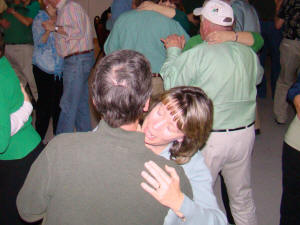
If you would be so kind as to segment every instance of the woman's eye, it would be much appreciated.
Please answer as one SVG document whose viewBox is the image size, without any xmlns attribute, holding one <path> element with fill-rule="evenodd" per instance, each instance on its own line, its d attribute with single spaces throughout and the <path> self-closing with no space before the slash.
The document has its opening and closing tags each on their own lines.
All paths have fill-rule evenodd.
<svg viewBox="0 0 300 225">
<path fill-rule="evenodd" d="M 161 108 L 159 108 L 157 112 L 159 116 L 162 116 L 163 114 L 163 112 Z"/>
</svg>

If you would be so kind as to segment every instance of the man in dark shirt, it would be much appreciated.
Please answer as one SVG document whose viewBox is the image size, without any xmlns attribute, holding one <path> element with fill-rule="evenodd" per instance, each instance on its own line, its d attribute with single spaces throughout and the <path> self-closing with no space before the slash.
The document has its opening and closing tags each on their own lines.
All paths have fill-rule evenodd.
<svg viewBox="0 0 300 225">
<path fill-rule="evenodd" d="M 271 60 L 271 85 L 272 97 L 274 97 L 276 84 L 280 71 L 280 57 L 279 46 L 282 39 L 282 31 L 275 28 L 274 18 L 276 13 L 276 5 L 274 0 L 252 0 L 251 2 L 257 11 L 260 20 L 261 28 L 261 34 L 264 39 L 264 46 L 260 53 L 260 61 L 262 66 L 264 67 L 266 60 L 268 54 L 270 54 Z M 267 85 L 266 78 L 264 75 L 262 82 L 258 87 L 258 96 L 262 98 L 266 98 L 267 89 Z"/>
<path fill-rule="evenodd" d="M 280 55 L 281 71 L 279 77 L 277 81 L 274 100 L 274 110 L 275 118 L 278 123 L 286 123 L 288 116 L 288 109 L 289 105 L 286 99 L 287 94 L 288 90 L 296 80 L 297 76 L 297 72 L 300 68 L 300 31 L 299 27 L 300 21 L 300 0 L 295 0 L 291 1 L 287 0 L 284 0 L 281 6 L 277 4 L 277 8 L 279 9 L 277 16 L 275 18 L 275 25 L 278 30 L 283 26 L 283 39 L 280 46 Z M 282 1 L 279 1 L 280 4 Z"/>
</svg>

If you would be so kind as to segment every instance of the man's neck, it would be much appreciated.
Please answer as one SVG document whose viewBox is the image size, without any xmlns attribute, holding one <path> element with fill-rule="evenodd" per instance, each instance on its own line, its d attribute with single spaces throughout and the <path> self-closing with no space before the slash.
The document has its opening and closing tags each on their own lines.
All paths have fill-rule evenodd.
<svg viewBox="0 0 300 225">
<path fill-rule="evenodd" d="M 138 121 L 137 119 L 137 121 L 133 123 L 127 124 L 120 126 L 121 129 L 128 131 L 137 131 L 138 125 L 139 124 Z"/>
</svg>

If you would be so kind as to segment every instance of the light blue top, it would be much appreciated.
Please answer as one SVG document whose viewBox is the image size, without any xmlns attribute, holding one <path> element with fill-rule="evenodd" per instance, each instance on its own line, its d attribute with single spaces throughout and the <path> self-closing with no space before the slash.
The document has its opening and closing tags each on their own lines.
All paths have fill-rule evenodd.
<svg viewBox="0 0 300 225">
<path fill-rule="evenodd" d="M 184 200 L 180 210 L 184 215 L 186 219 L 184 223 L 171 209 L 165 218 L 164 225 L 188 224 L 193 225 L 198 225 L 202 224 L 209 225 L 227 225 L 227 220 L 225 216 L 218 206 L 215 195 L 214 196 L 212 185 L 212 178 L 210 172 L 205 164 L 204 159 L 202 154 L 199 150 L 191 159 L 190 161 L 182 166 L 189 180 L 192 187 L 193 195 L 193 201 L 184 194 Z M 170 159 L 170 154 L 169 152 L 170 144 L 160 155 L 166 158 L 166 159 Z"/>
<path fill-rule="evenodd" d="M 250 5 L 247 1 L 243 0 L 231 0 L 231 6 L 233 9 L 235 20 L 235 26 L 234 30 L 237 31 L 245 31 L 256 32 L 260 33 L 260 24 L 258 16 L 254 7 Z"/>
<path fill-rule="evenodd" d="M 150 11 L 141 11 L 131 10 L 122 14 L 115 23 L 111 32 L 103 47 L 106 55 L 118 50 L 127 49 L 134 50 L 143 54 L 150 61 L 153 74 L 154 73 L 159 73 L 162 65 L 165 60 L 166 54 L 163 43 L 159 40 L 173 34 L 184 35 L 187 42 L 189 38 L 189 36 L 179 23 L 156 12 Z"/>
<path fill-rule="evenodd" d="M 46 43 L 43 43 L 41 39 L 44 33 L 45 33 L 45 29 L 42 27 L 42 23 L 50 19 L 48 15 L 44 10 L 40 10 L 38 14 L 34 19 L 32 27 L 33 38 L 34 42 L 34 47 L 32 63 L 48 74 L 52 74 L 56 75 L 61 76 L 63 68 L 63 58 L 58 55 L 56 49 L 55 44 L 55 40 L 53 32 L 51 32 Z"/>
</svg>

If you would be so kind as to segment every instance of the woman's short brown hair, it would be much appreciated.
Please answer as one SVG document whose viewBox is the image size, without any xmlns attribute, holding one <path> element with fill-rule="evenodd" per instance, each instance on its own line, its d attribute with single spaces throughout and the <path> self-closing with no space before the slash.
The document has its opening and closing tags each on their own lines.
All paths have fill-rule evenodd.
<svg viewBox="0 0 300 225">
<path fill-rule="evenodd" d="M 196 87 L 180 86 L 182 87 L 176 87 L 169 90 L 162 94 L 160 101 L 167 106 L 168 111 L 170 111 L 171 115 L 175 115 L 173 120 L 177 121 L 177 125 L 178 129 L 184 133 L 184 137 L 182 142 L 177 141 L 173 142 L 173 144 L 170 149 L 170 159 L 175 160 L 179 164 L 183 164 L 187 163 L 196 152 L 201 149 L 207 140 L 209 136 L 210 132 L 212 128 L 213 118 L 213 106 L 212 102 L 205 93 L 202 89 Z"/>
</svg>

